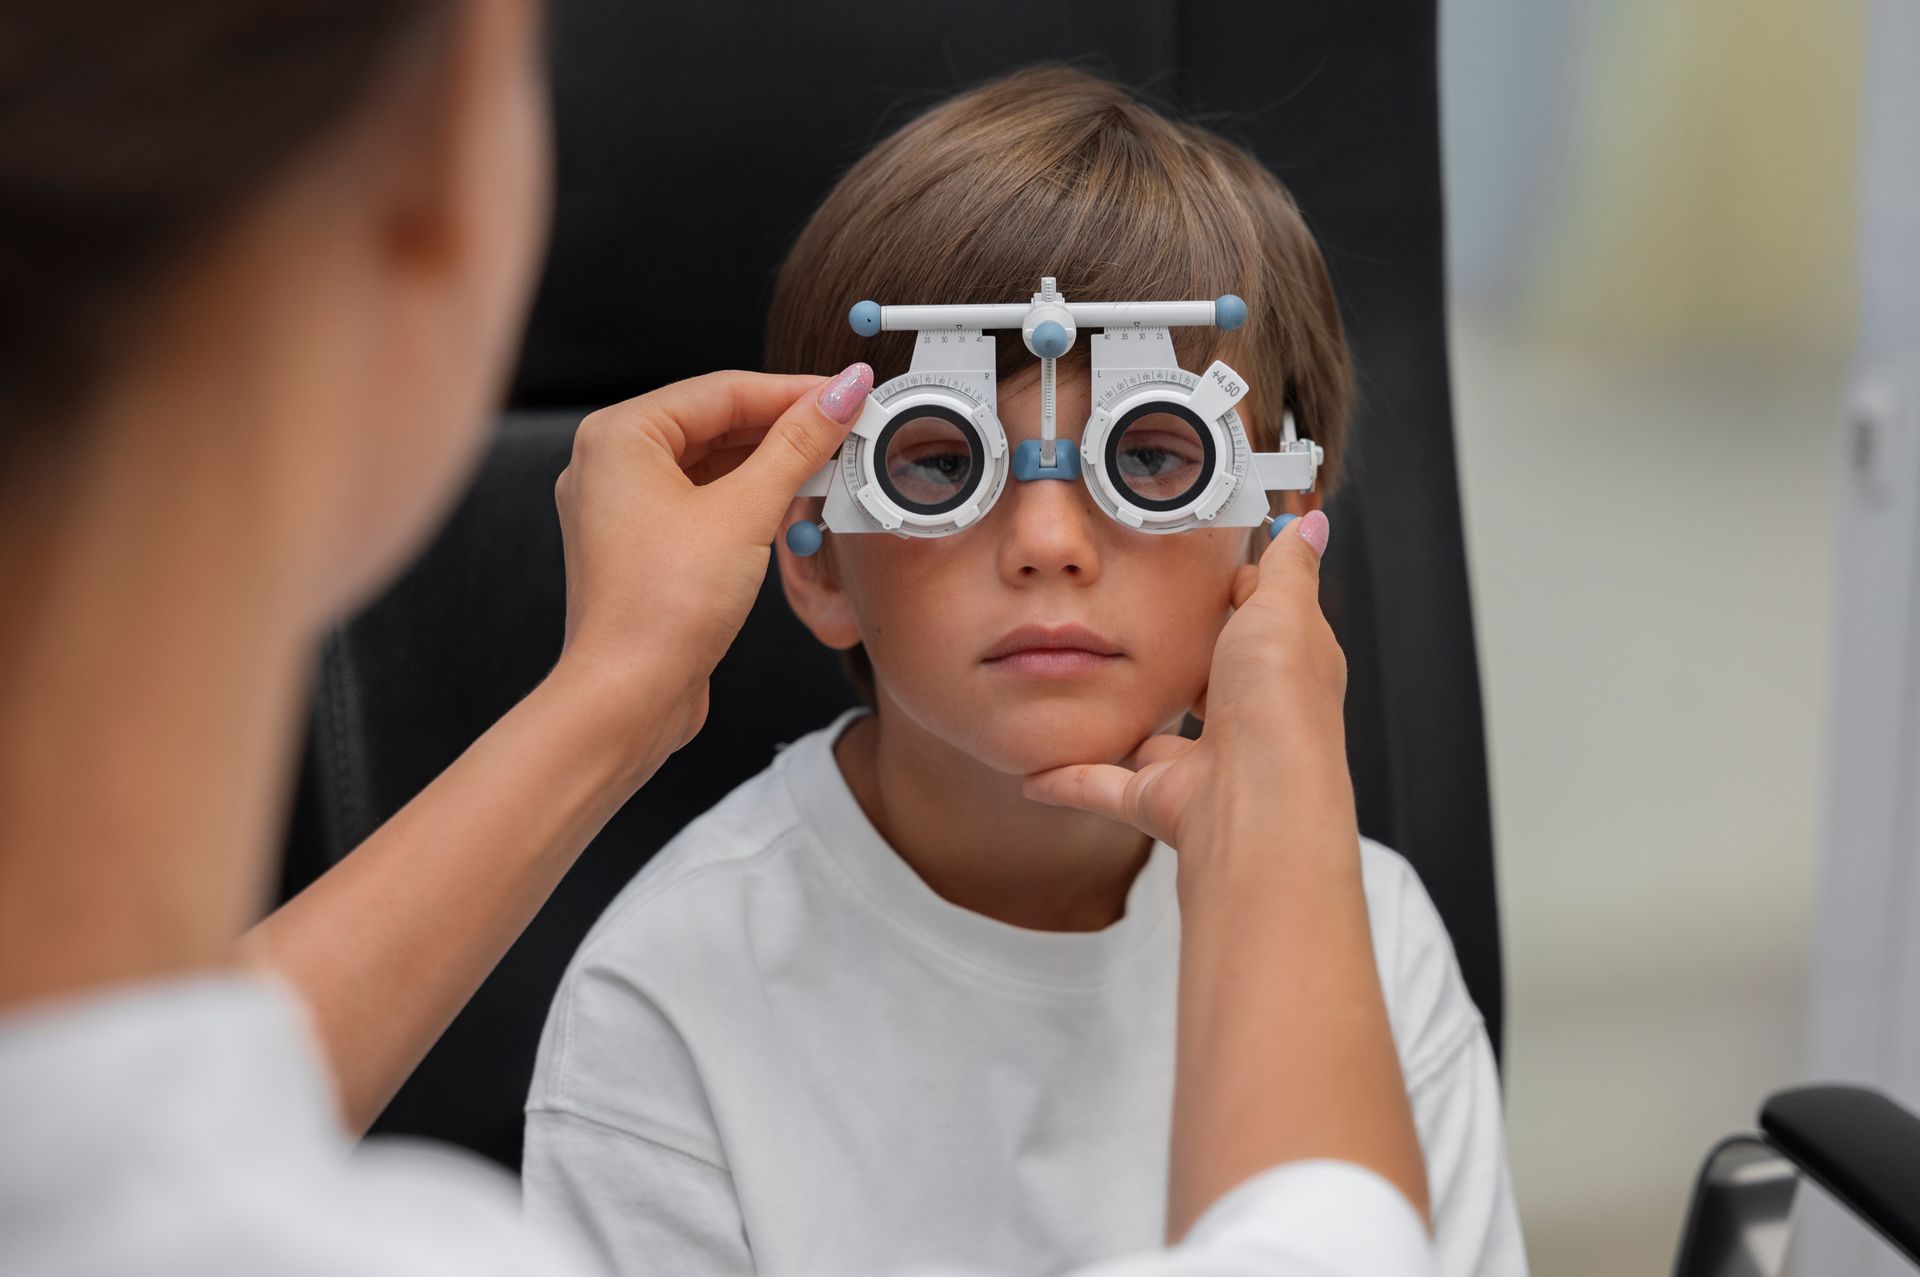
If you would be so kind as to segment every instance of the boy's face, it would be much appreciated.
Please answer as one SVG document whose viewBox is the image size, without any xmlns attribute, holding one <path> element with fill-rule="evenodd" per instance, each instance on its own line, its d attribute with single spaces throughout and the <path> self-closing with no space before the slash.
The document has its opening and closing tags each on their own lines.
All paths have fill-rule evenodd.
<svg viewBox="0 0 1920 1277">
<path fill-rule="evenodd" d="M 865 643 L 883 700 L 928 733 L 998 770 L 1019 775 L 1066 763 L 1119 760 L 1147 737 L 1176 723 L 1204 692 L 1215 639 L 1228 616 L 1233 581 L 1260 529 L 1237 528 L 1158 535 L 1132 531 L 1105 516 L 1080 481 L 1009 482 L 988 515 L 964 531 L 938 539 L 908 539 L 881 533 L 831 536 L 826 553 L 804 560 L 777 543 L 784 587 L 796 614 L 831 648 Z M 998 410 L 1012 445 L 1040 435 L 1038 374 L 1003 384 Z M 1085 375 L 1060 377 L 1058 418 L 1062 445 L 1074 448 L 1089 408 Z"/>
</svg>

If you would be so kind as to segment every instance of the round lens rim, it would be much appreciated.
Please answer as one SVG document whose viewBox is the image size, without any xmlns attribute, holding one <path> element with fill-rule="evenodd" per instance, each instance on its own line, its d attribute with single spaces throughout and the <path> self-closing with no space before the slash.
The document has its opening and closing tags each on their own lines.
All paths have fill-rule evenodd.
<svg viewBox="0 0 1920 1277">
<path fill-rule="evenodd" d="M 874 482 L 889 501 L 901 509 L 920 516 L 936 516 L 949 513 L 961 507 L 979 490 L 985 479 L 986 450 L 980 431 L 970 417 L 944 405 L 923 403 L 904 408 L 889 420 L 875 438 L 872 451 Z M 918 502 L 904 496 L 892 481 L 887 465 L 887 456 L 893 437 L 910 421 L 929 416 L 944 420 L 957 427 L 967 442 L 970 468 L 968 481 L 951 497 L 935 504 Z"/>
<path fill-rule="evenodd" d="M 1213 433 L 1204 420 L 1183 403 L 1170 400 L 1148 400 L 1126 411 L 1108 431 L 1103 452 L 1105 470 L 1112 488 L 1121 499 L 1142 510 L 1160 513 L 1178 510 L 1190 504 L 1204 494 L 1213 478 L 1218 464 L 1218 452 Z M 1168 413 L 1186 422 L 1201 440 L 1202 456 L 1199 475 L 1189 487 L 1173 498 L 1155 499 L 1142 496 L 1126 482 L 1118 467 L 1118 445 L 1131 425 L 1146 415 Z"/>
</svg>

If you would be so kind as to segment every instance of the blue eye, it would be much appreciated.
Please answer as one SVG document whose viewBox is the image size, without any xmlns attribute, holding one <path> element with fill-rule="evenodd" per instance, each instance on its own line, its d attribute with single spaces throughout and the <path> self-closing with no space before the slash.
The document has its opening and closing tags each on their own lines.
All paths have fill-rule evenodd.
<svg viewBox="0 0 1920 1277">
<path fill-rule="evenodd" d="M 891 433 L 884 461 L 884 469 L 896 496 L 914 505 L 936 507 L 954 500 L 964 492 L 973 478 L 973 452 L 968 439 L 958 426 L 942 417 L 926 416 L 909 419 Z"/>
<path fill-rule="evenodd" d="M 1121 452 L 1120 457 L 1122 474 L 1129 479 L 1163 477 L 1181 465 L 1191 466 L 1197 464 L 1197 460 L 1190 457 L 1182 457 L 1170 449 L 1139 446 L 1131 446 Z"/>
<path fill-rule="evenodd" d="M 955 483 L 964 478 L 969 466 L 970 456 L 964 451 L 951 452 L 921 452 L 909 457 L 896 457 L 892 471 L 897 480 L 910 474 L 922 481 L 938 483 Z"/>
<path fill-rule="evenodd" d="M 1148 413 L 1129 424 L 1115 447 L 1113 459 L 1118 472 L 1114 477 L 1136 496 L 1149 501 L 1170 501 L 1183 495 L 1198 482 L 1205 459 L 1205 447 L 1194 427 L 1176 414 Z"/>
</svg>

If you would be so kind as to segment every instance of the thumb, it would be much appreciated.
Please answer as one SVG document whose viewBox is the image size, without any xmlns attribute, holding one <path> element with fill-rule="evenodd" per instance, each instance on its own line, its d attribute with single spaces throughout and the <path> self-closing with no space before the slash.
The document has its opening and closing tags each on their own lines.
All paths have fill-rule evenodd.
<svg viewBox="0 0 1920 1277">
<path fill-rule="evenodd" d="M 1133 826 L 1157 840 L 1173 842 L 1170 830 L 1161 827 L 1147 801 L 1155 783 L 1173 766 L 1171 758 L 1162 758 L 1135 770 L 1121 764 L 1072 764 L 1029 775 L 1023 781 L 1023 795 L 1030 800 L 1056 806 L 1075 808 Z"/>
<path fill-rule="evenodd" d="M 1230 607 L 1235 610 L 1242 608 L 1259 584 L 1259 570 L 1253 563 L 1247 563 L 1236 567 L 1234 576 L 1230 584 Z"/>
<path fill-rule="evenodd" d="M 754 451 L 724 482 L 748 503 L 748 514 L 765 541 L 775 537 L 786 510 L 800 488 L 835 455 L 873 387 L 873 370 L 864 362 L 855 362 L 818 389 L 805 394 L 775 421 Z"/>
<path fill-rule="evenodd" d="M 1330 524 L 1324 512 L 1316 509 L 1282 527 L 1262 554 L 1259 564 L 1260 589 L 1269 589 L 1278 586 L 1283 592 L 1300 594 L 1317 604 L 1321 563 L 1330 535 Z"/>
</svg>

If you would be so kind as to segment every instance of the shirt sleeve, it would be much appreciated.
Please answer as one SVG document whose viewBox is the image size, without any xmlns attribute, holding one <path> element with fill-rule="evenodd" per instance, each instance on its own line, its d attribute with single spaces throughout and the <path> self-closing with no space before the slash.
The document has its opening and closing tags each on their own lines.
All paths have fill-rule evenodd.
<svg viewBox="0 0 1920 1277">
<path fill-rule="evenodd" d="M 1379 1175 L 1348 1163 L 1315 1160 L 1267 1171 L 1223 1197 L 1201 1218 L 1185 1242 L 1167 1254 L 1162 1267 L 1142 1269 L 1137 1277 L 1242 1277 L 1259 1273 L 1301 1277 L 1435 1277 L 1434 1252 L 1424 1224 L 1408 1200 Z M 1101 1277 L 1136 1277 L 1123 1271 Z"/>
<path fill-rule="evenodd" d="M 1276 1168 L 1248 1180 L 1211 1207 L 1180 1245 L 1166 1250 L 1116 1258 L 1074 1272 L 1068 1277 L 1438 1277 L 1434 1251 L 1423 1223 L 1407 1199 L 1379 1175 L 1354 1165 L 1335 1161 L 1309 1161 Z M 948 1272 L 918 1277 L 986 1277 Z"/>
<path fill-rule="evenodd" d="M 1444 1067 L 1423 1080 L 1411 1094 L 1428 1166 L 1430 1195 L 1442 1272 L 1450 1277 L 1525 1277 L 1528 1271 L 1506 1155 L 1501 1097 L 1490 1045 L 1483 1028 L 1477 1026 Z"/>
<path fill-rule="evenodd" d="M 1445 1277 L 1527 1277 L 1527 1265 L 1506 1152 L 1502 1099 L 1496 1066 L 1484 1024 L 1469 995 L 1444 925 L 1412 868 L 1395 855 L 1391 863 L 1399 885 L 1394 892 L 1393 953 L 1380 955 L 1394 1030 L 1426 1165 L 1439 1271 Z"/>
<path fill-rule="evenodd" d="M 523 1169 L 525 1212 L 533 1227 L 562 1236 L 607 1274 L 697 1274 L 701 1277 L 751 1277 L 755 1270 L 732 1180 L 726 1168 L 576 1114 L 546 1110 L 528 1113 Z"/>
</svg>

